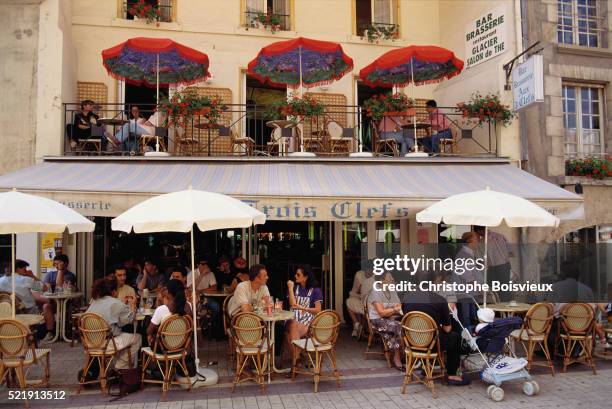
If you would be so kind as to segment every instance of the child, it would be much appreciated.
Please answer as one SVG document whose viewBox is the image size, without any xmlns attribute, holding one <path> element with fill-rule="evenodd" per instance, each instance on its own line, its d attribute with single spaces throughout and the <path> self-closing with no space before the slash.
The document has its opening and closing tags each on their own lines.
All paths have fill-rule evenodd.
<svg viewBox="0 0 612 409">
<path fill-rule="evenodd" d="M 479 320 L 479 324 L 476 326 L 475 331 L 476 336 L 481 330 L 483 328 L 494 321 L 495 316 L 495 312 L 491 309 L 487 308 L 480 308 L 477 312 L 477 316 Z"/>
</svg>

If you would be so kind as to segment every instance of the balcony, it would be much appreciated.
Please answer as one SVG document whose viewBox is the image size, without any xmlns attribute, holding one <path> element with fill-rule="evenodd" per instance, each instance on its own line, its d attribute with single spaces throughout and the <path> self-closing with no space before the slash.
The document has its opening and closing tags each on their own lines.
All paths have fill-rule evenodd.
<svg viewBox="0 0 612 409">
<path fill-rule="evenodd" d="M 380 138 L 378 128 L 362 111 L 361 106 L 325 104 L 325 114 L 309 117 L 270 117 L 268 107 L 255 104 L 224 104 L 219 117 L 213 124 L 205 116 L 196 115 L 179 124 L 168 125 L 168 121 L 155 114 L 155 104 L 99 104 L 93 108 L 97 119 L 91 128 L 77 129 L 75 118 L 80 111 L 79 103 L 64 104 L 64 124 L 63 147 L 64 155 L 136 156 L 162 150 L 166 155 L 200 157 L 269 157 L 288 156 L 345 157 L 362 152 L 369 152 L 378 157 L 400 157 L 400 147 L 397 143 Z M 464 117 L 453 107 L 439 107 L 451 125 L 452 137 L 440 141 L 439 151 L 430 156 L 481 157 L 496 157 L 498 151 L 495 125 L 487 122 L 479 126 L 476 120 Z M 428 115 L 423 105 L 408 115 L 399 116 L 410 122 L 416 113 L 416 136 L 421 149 L 427 135 Z M 413 138 L 415 128 L 414 123 L 396 127 L 403 137 Z M 141 118 L 137 127 L 130 117 L 129 112 L 137 105 Z"/>
</svg>

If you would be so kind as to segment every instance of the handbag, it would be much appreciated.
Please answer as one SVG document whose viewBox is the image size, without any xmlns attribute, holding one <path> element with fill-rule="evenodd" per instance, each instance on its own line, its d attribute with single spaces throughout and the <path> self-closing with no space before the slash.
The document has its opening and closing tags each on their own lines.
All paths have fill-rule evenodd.
<svg viewBox="0 0 612 409">
<path fill-rule="evenodd" d="M 116 370 L 108 377 L 109 395 L 117 397 L 112 400 L 113 401 L 117 400 L 131 393 L 137 392 L 141 387 L 141 370 L 138 368 L 121 369 Z"/>
</svg>

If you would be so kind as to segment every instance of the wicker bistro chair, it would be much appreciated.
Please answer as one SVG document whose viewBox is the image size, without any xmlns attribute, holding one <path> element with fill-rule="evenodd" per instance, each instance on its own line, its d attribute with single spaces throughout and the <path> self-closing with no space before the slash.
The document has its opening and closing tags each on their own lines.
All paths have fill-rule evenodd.
<svg viewBox="0 0 612 409">
<path fill-rule="evenodd" d="M 559 342 L 563 347 L 563 372 L 565 373 L 568 366 L 574 363 L 581 363 L 591 368 L 594 374 L 596 374 L 596 369 L 592 358 L 593 346 L 593 336 L 595 324 L 593 307 L 586 303 L 570 303 L 563 306 L 560 312 L 560 321 L 555 348 L 555 355 L 557 355 Z M 579 354 L 581 349 L 584 354 Z"/>
<path fill-rule="evenodd" d="M 340 152 L 343 153 L 350 153 L 352 149 L 355 131 L 353 128 L 346 128 L 342 127 L 339 123 L 333 120 L 327 121 L 326 129 L 330 139 L 330 148 L 332 153 Z"/>
<path fill-rule="evenodd" d="M 445 373 L 445 365 L 440 346 L 439 338 L 438 327 L 434 320 L 426 313 L 413 311 L 406 314 L 401 321 L 402 335 L 402 339 L 406 360 L 406 372 L 404 376 L 402 387 L 402 394 L 406 393 L 406 388 L 408 384 L 417 382 L 422 383 L 431 390 L 433 398 L 437 397 L 434 384 L 434 380 L 440 378 L 444 379 Z M 424 377 L 419 376 L 414 372 L 420 364 L 424 372 Z M 434 376 L 433 372 L 436 364 L 440 366 L 440 373 Z"/>
<path fill-rule="evenodd" d="M 9 292 L 0 292 L 0 302 L 7 302 L 11 307 L 9 316 L 12 316 L 12 306 L 11 293 Z M 15 307 L 16 313 L 18 313 L 24 309 L 23 305 L 20 299 L 16 294 L 15 296 Z"/>
<path fill-rule="evenodd" d="M 36 348 L 34 337 L 28 328 L 19 322 L 11 319 L 4 319 L 0 321 L 0 386 L 6 379 L 8 388 L 12 386 L 8 384 L 12 374 L 14 374 L 21 390 L 25 390 L 28 385 L 44 386 L 48 386 L 49 382 L 50 349 L 40 349 Z M 39 382 L 31 383 L 26 380 L 28 368 L 39 363 L 42 358 L 46 358 L 43 367 L 43 378 Z"/>
<path fill-rule="evenodd" d="M 177 366 L 181 368 L 187 381 L 186 382 L 189 390 L 191 390 L 191 383 L 189 379 L 186 358 L 191 345 L 191 341 L 193 334 L 193 328 L 191 316 L 185 315 L 171 315 L 164 320 L 158 329 L 153 349 L 150 347 L 141 348 L 143 362 L 141 376 L 142 384 L 149 383 L 162 384 L 162 389 L 163 393 L 162 398 L 164 400 L 171 384 L 180 384 L 180 382 L 173 380 Z M 163 375 L 163 380 L 150 378 L 146 378 L 146 370 L 152 362 Z"/>
<path fill-rule="evenodd" d="M 293 344 L 295 348 L 293 356 L 292 373 L 292 379 L 295 379 L 295 375 L 298 373 L 314 376 L 314 388 L 315 394 L 318 390 L 318 385 L 322 376 L 327 376 L 331 377 L 332 375 L 322 375 L 323 358 L 327 357 L 333 370 L 333 376 L 336 380 L 338 386 L 340 386 L 340 374 L 337 368 L 336 357 L 336 344 L 339 332 L 340 318 L 336 312 L 332 310 L 325 310 L 318 313 L 313 319 L 310 325 L 307 337 L 299 340 L 294 340 Z M 312 372 L 304 370 L 301 371 L 297 369 L 297 362 L 302 354 L 307 354 L 308 362 L 313 369 Z"/>
<path fill-rule="evenodd" d="M 0 319 L 7 319 L 11 318 L 12 314 L 12 304 L 9 302 L 4 301 L 0 301 Z"/>
<path fill-rule="evenodd" d="M 554 308 L 552 304 L 548 303 L 537 303 L 530 308 L 526 314 L 523 325 L 520 329 L 512 331 L 511 335 L 514 339 L 521 342 L 526 353 L 528 362 L 528 370 L 533 364 L 550 368 L 552 375 L 555 375 L 554 369 L 549 350 L 547 341 L 554 316 Z M 546 363 L 534 363 L 533 356 L 534 351 L 537 346 L 541 347 L 544 352 L 546 359 Z"/>
<path fill-rule="evenodd" d="M 373 328 L 369 315 L 369 297 L 366 297 L 364 303 L 364 318 L 367 325 L 367 344 L 366 349 L 364 352 L 364 359 L 367 360 L 370 355 L 383 355 L 387 362 L 389 368 L 393 367 L 392 366 L 391 361 L 391 353 L 379 332 Z M 372 346 L 377 339 L 382 345 L 382 351 L 372 351 Z"/>
<path fill-rule="evenodd" d="M 232 388 L 232 393 L 235 389 L 236 385 L 242 382 L 250 380 L 254 381 L 265 390 L 265 377 L 269 372 L 270 349 L 267 327 L 262 319 L 254 313 L 240 313 L 233 318 L 231 329 L 236 355 L 236 372 Z M 250 362 L 253 373 L 247 367 Z"/>
<path fill-rule="evenodd" d="M 103 393 L 107 393 L 106 377 L 112 362 L 122 352 L 127 349 L 130 366 L 132 366 L 132 361 L 129 344 L 121 348 L 117 348 L 111 328 L 101 315 L 94 313 L 84 313 L 79 320 L 79 331 L 86 358 L 80 379 L 77 393 L 79 393 L 83 385 L 87 384 L 100 383 L 101 389 Z M 86 381 L 87 373 L 94 361 L 97 361 L 100 369 L 98 379 Z"/>
</svg>

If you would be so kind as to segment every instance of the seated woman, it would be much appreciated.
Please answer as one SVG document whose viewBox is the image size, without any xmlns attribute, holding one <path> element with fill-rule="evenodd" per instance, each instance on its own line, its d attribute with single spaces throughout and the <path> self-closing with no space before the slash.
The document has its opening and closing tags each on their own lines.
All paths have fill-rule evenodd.
<svg viewBox="0 0 612 409">
<path fill-rule="evenodd" d="M 346 306 L 350 317 L 353 323 L 352 337 L 356 338 L 360 332 L 361 326 L 360 321 L 364 311 L 363 299 L 368 295 L 371 290 L 371 285 L 373 281 L 372 263 L 369 261 L 364 270 L 360 270 L 355 274 L 352 288 L 346 301 Z"/>
<path fill-rule="evenodd" d="M 130 344 L 130 353 L 133 360 L 137 363 L 138 355 L 142 341 L 140 334 L 125 333 L 121 331 L 121 327 L 133 323 L 135 317 L 136 305 L 136 298 L 131 298 L 126 305 L 117 298 L 117 280 L 99 279 L 94 282 L 92 293 L 93 298 L 86 312 L 99 314 L 110 325 L 116 346 L 120 349 Z M 128 352 L 126 348 L 117 358 L 115 366 L 118 369 L 129 369 Z"/>
<path fill-rule="evenodd" d="M 192 316 L 192 306 L 187 302 L 185 294 L 185 288 L 183 284 L 180 280 L 169 280 L 164 291 L 160 296 L 163 303 L 156 308 L 147 329 L 147 338 L 149 345 L 154 346 L 154 338 L 157 333 L 158 327 L 160 326 L 164 319 L 174 314 Z"/>
<path fill-rule="evenodd" d="M 368 302 L 368 310 L 369 316 L 373 329 L 377 331 L 381 336 L 387 348 L 393 355 L 393 362 L 396 368 L 401 371 L 405 370 L 400 356 L 401 338 L 401 324 L 394 318 L 399 318 L 402 314 L 401 304 L 398 296 L 395 291 L 383 290 L 381 291 L 373 290 L 369 293 Z M 381 278 L 383 284 L 389 284 L 394 283 L 394 278 L 390 271 L 386 271 Z M 388 287 L 381 287 L 385 289 Z"/>
<path fill-rule="evenodd" d="M 303 337 L 307 334 L 309 326 L 316 314 L 321 311 L 323 298 L 321 290 L 318 286 L 318 282 L 309 266 L 298 266 L 295 273 L 295 283 L 290 280 L 287 282 L 289 303 L 295 317 L 287 322 L 285 335 L 286 345 L 286 351 L 293 351 L 292 342 Z"/>
</svg>

